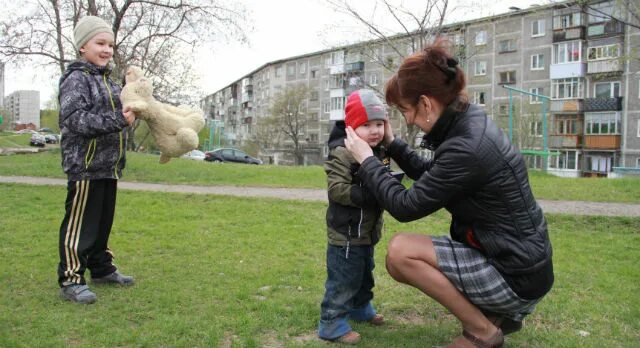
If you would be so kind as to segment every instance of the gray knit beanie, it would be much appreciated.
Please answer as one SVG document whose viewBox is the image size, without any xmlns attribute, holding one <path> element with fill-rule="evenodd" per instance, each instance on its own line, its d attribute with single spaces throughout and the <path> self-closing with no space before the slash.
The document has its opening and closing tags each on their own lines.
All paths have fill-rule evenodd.
<svg viewBox="0 0 640 348">
<path fill-rule="evenodd" d="M 77 50 L 78 50 L 97 34 L 100 33 L 109 33 L 114 36 L 114 34 L 111 27 L 102 19 L 98 17 L 94 16 L 85 16 L 79 20 L 74 29 L 74 43 Z"/>
</svg>

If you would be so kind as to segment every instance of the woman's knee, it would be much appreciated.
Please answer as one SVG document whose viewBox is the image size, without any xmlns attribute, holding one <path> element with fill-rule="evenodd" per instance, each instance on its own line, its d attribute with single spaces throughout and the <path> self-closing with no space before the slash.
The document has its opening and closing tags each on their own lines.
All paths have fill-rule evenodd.
<svg viewBox="0 0 640 348">
<path fill-rule="evenodd" d="M 394 263 L 406 257 L 407 248 L 408 246 L 411 234 L 407 233 L 396 233 L 390 240 L 388 244 L 387 251 L 387 263 Z"/>
</svg>

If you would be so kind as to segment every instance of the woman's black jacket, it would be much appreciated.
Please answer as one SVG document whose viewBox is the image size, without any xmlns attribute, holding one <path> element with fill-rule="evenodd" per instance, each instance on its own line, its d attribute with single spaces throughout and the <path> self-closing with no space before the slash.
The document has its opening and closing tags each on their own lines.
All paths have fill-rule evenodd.
<svg viewBox="0 0 640 348">
<path fill-rule="evenodd" d="M 388 170 L 373 156 L 362 162 L 358 175 L 376 197 L 378 203 L 396 219 L 404 222 L 419 219 L 444 207 L 452 216 L 450 232 L 452 239 L 477 247 L 500 272 L 513 290 L 522 298 L 533 299 L 541 297 L 549 291 L 553 283 L 552 252 L 545 218 L 531 191 L 526 166 L 522 156 L 503 133 L 480 107 L 456 101 L 445 110 L 424 140 L 426 147 L 434 151 L 432 159 L 425 159 L 400 139 L 393 140 L 387 152 L 414 182 L 411 188 L 407 189 L 391 176 Z"/>
</svg>

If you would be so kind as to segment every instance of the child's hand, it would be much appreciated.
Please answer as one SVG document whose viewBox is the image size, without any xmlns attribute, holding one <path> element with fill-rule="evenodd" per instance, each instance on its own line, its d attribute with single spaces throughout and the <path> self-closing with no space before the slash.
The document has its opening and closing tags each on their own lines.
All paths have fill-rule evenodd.
<svg viewBox="0 0 640 348">
<path fill-rule="evenodd" d="M 373 152 L 370 146 L 356 134 L 354 130 L 349 125 L 346 129 L 347 136 L 345 140 L 345 147 L 350 151 L 354 158 L 358 163 L 362 163 L 367 157 L 373 156 Z"/>
<path fill-rule="evenodd" d="M 127 123 L 129 126 L 132 125 L 135 120 L 136 116 L 132 109 L 128 106 L 125 106 L 123 110 L 123 114 Z"/>
</svg>

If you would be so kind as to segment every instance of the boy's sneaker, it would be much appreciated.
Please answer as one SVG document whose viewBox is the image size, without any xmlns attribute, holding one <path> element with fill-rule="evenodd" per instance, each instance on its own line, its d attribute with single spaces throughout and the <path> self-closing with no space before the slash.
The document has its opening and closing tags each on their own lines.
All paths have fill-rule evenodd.
<svg viewBox="0 0 640 348">
<path fill-rule="evenodd" d="M 344 344 L 353 345 L 359 343 L 361 339 L 361 335 L 355 331 L 351 331 L 336 339 L 335 342 Z"/>
<path fill-rule="evenodd" d="M 375 314 L 369 321 L 369 323 L 376 326 L 380 326 L 384 324 L 384 316 L 380 314 Z"/>
<path fill-rule="evenodd" d="M 106 276 L 98 278 L 92 278 L 92 282 L 96 284 L 111 284 L 109 283 L 124 285 L 128 286 L 134 284 L 134 277 L 124 275 L 115 270 L 114 272 Z"/>
<path fill-rule="evenodd" d="M 72 285 L 63 286 L 60 290 L 60 296 L 64 299 L 73 302 L 83 304 L 89 304 L 93 303 L 97 300 L 97 296 L 89 289 L 87 285 L 72 284 Z"/>
</svg>

